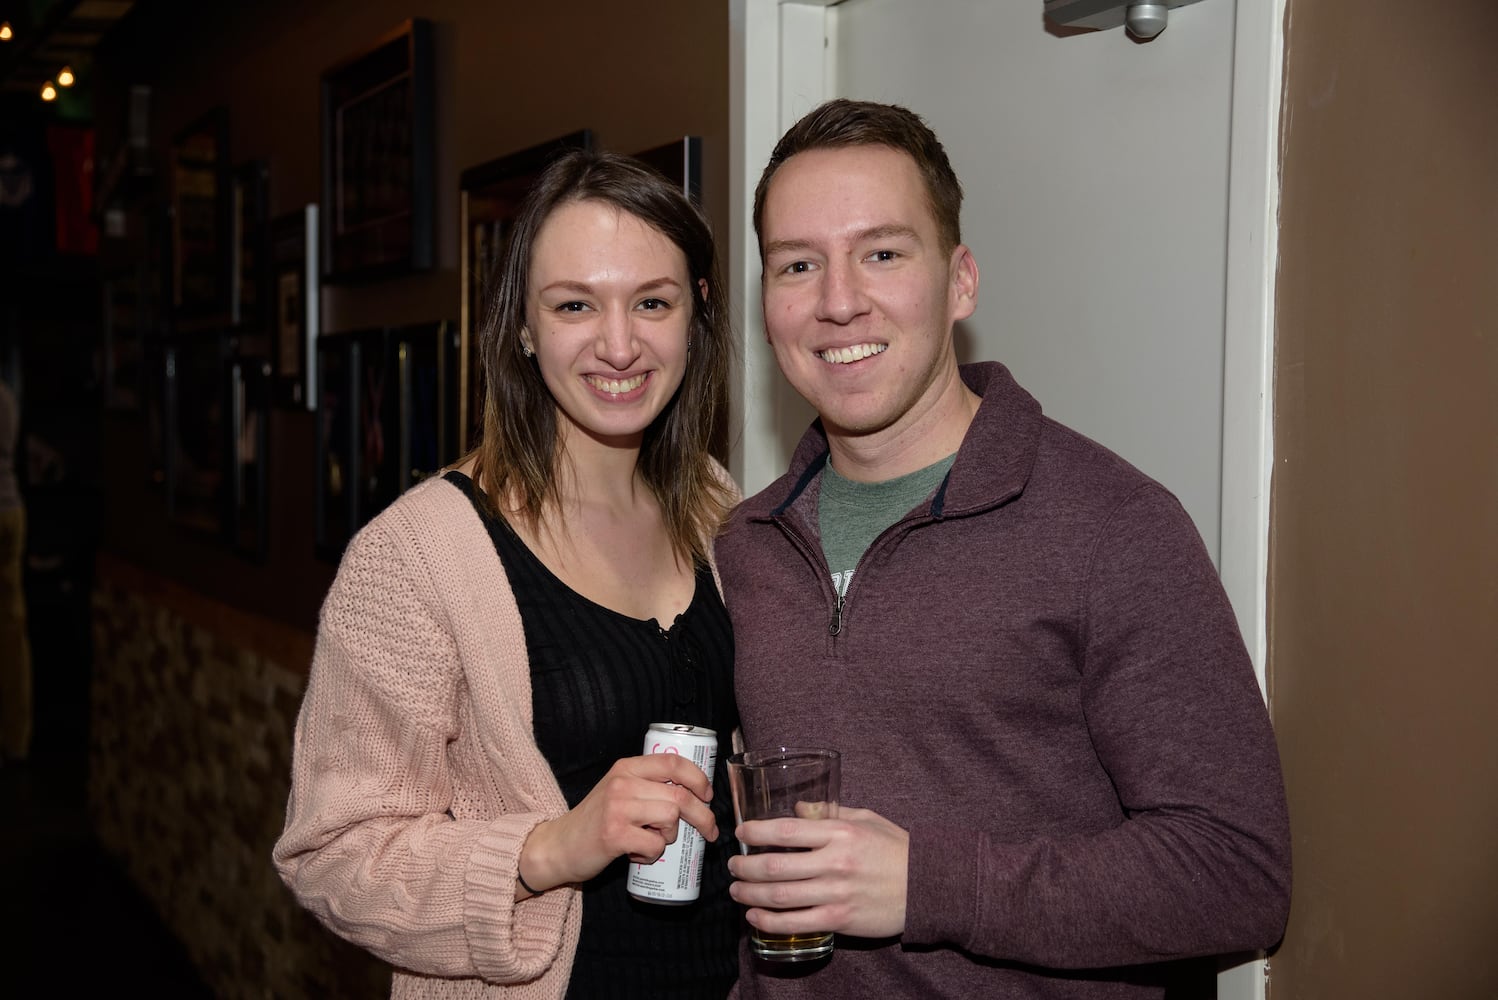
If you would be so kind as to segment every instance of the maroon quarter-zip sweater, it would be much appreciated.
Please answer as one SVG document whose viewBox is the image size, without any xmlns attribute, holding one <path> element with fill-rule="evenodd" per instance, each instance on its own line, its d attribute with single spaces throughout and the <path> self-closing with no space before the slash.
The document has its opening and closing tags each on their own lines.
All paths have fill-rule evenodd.
<svg viewBox="0 0 1498 1000">
<path fill-rule="evenodd" d="M 1000 364 L 965 365 L 962 378 L 983 400 L 945 481 L 930 498 L 878 537 L 859 563 L 835 624 L 836 599 L 818 537 L 817 496 L 827 442 L 817 424 L 802 439 L 786 475 L 740 507 L 716 546 L 726 602 L 735 625 L 737 695 L 747 744 L 821 745 L 842 750 L 842 803 L 876 811 L 911 832 L 905 934 L 888 942 L 840 938 L 830 963 L 794 977 L 769 976 L 744 952 L 739 990 L 745 998 L 991 997 L 1158 998 L 1178 959 L 1267 947 L 1283 934 L 1289 904 L 1290 848 L 1284 790 L 1272 729 L 1230 605 L 1193 524 L 1172 494 L 1099 445 L 1051 420 Z"/>
</svg>

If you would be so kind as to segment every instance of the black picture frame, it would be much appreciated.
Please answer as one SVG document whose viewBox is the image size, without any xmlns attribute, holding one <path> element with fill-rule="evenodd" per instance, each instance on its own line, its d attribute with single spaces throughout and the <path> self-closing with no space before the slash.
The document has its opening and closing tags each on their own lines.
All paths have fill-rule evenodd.
<svg viewBox="0 0 1498 1000">
<path fill-rule="evenodd" d="M 220 106 L 194 121 L 175 136 L 171 148 L 170 177 L 171 268 L 169 285 L 177 328 L 222 325 L 230 320 L 230 300 L 233 277 L 231 180 L 228 153 L 228 110 Z"/>
<path fill-rule="evenodd" d="M 105 407 L 119 411 L 135 411 L 141 409 L 145 388 L 145 342 L 152 328 L 150 313 L 152 304 L 148 282 L 149 264 L 143 259 L 102 278 L 102 352 Z"/>
<path fill-rule="evenodd" d="M 230 298 L 230 321 L 241 338 L 258 337 L 257 349 L 267 350 L 273 310 L 271 282 L 270 179 L 269 164 L 263 160 L 251 160 L 241 164 L 233 171 L 231 188 L 232 198 L 232 256 Z"/>
<path fill-rule="evenodd" d="M 697 136 L 685 136 L 680 139 L 644 150 L 630 155 L 657 170 L 669 179 L 679 184 L 686 196 L 697 205 L 701 206 L 702 168 L 702 139 Z"/>
<path fill-rule="evenodd" d="M 459 321 L 460 343 L 458 398 L 458 450 L 465 453 L 477 438 L 482 411 L 483 388 L 482 363 L 478 356 L 478 332 L 482 327 L 492 273 L 508 235 L 508 229 L 523 198 L 546 165 L 561 154 L 572 149 L 593 150 L 595 134 L 589 129 L 581 129 L 471 167 L 461 172 L 459 185 L 461 298 Z"/>
<path fill-rule="evenodd" d="M 354 527 L 355 531 L 382 510 L 400 494 L 404 478 L 400 467 L 399 426 L 399 387 L 396 352 L 388 330 L 370 330 L 358 335 L 359 348 L 352 368 L 357 385 L 355 420 L 356 435 L 352 466 L 354 477 Z"/>
<path fill-rule="evenodd" d="M 398 490 L 404 491 L 458 459 L 458 382 L 461 341 L 457 323 L 446 320 L 395 328 L 390 331 L 396 366 L 397 418 L 396 426 Z"/>
<path fill-rule="evenodd" d="M 269 359 L 262 355 L 231 357 L 228 362 L 229 398 L 229 472 L 226 503 L 228 518 L 226 533 L 232 547 L 237 553 L 257 562 L 265 562 L 269 547 L 268 495 L 269 489 L 269 425 L 273 384 L 273 370 Z"/>
<path fill-rule="evenodd" d="M 316 450 L 317 472 L 314 543 L 317 556 L 337 563 L 357 527 L 356 448 L 360 402 L 356 374 L 360 364 L 360 336 L 346 333 L 319 337 L 316 346 L 317 391 Z"/>
<path fill-rule="evenodd" d="M 230 400 L 229 367 L 232 341 L 227 330 L 220 329 L 175 336 L 164 346 L 166 399 L 165 430 L 165 470 L 168 520 L 193 534 L 223 539 L 229 523 L 229 472 L 233 443 L 229 407 Z"/>
<path fill-rule="evenodd" d="M 405 491 L 457 459 L 457 392 L 460 340 L 456 322 L 446 320 L 321 336 L 317 344 L 320 402 L 317 421 L 317 458 L 316 547 L 318 556 L 336 563 L 351 536 Z"/>
<path fill-rule="evenodd" d="M 321 79 L 323 250 L 324 279 L 330 282 L 356 282 L 433 267 L 435 256 L 435 78 L 432 22 L 413 17 L 364 52 L 324 72 Z"/>
<path fill-rule="evenodd" d="M 317 346 L 320 324 L 319 220 L 318 205 L 311 204 L 276 217 L 271 224 L 271 270 L 272 332 L 270 353 L 274 371 L 273 400 L 277 406 L 295 409 L 316 409 L 318 399 Z"/>
</svg>

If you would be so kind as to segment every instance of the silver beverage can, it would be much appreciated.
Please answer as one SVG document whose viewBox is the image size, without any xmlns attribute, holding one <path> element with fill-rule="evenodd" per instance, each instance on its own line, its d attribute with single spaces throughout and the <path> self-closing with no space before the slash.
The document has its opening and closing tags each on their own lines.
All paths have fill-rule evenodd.
<svg viewBox="0 0 1498 1000">
<path fill-rule="evenodd" d="M 685 904 L 698 900 L 706 842 L 698 831 L 684 820 L 680 820 L 676 840 L 667 845 L 661 857 L 652 864 L 630 863 L 626 888 L 630 895 L 644 901 L 675 905 Z M 705 772 L 711 782 L 719 753 L 716 730 L 684 724 L 656 723 L 650 725 L 645 736 L 643 750 L 644 754 L 663 753 L 678 754 L 690 760 Z"/>
</svg>

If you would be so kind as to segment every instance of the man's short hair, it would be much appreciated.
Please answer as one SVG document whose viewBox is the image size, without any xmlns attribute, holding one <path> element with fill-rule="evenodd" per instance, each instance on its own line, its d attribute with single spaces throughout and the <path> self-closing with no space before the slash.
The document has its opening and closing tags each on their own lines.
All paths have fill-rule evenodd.
<svg viewBox="0 0 1498 1000">
<path fill-rule="evenodd" d="M 762 224 L 765 199 L 772 178 L 784 161 L 801 152 L 866 145 L 885 146 L 909 155 L 921 173 L 944 252 L 949 252 L 961 243 L 960 213 L 963 194 L 961 185 L 937 136 L 919 115 L 901 106 L 837 98 L 823 103 L 796 122 L 777 142 L 754 192 L 753 222 L 763 258 Z"/>
</svg>

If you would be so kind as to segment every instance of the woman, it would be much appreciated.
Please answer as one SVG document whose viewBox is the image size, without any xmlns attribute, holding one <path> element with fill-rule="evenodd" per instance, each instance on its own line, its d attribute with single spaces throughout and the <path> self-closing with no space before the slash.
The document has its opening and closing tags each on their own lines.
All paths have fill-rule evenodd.
<svg viewBox="0 0 1498 1000">
<path fill-rule="evenodd" d="M 733 823 L 724 767 L 710 785 L 701 771 L 675 755 L 639 755 L 652 721 L 713 727 L 725 742 L 737 723 L 731 684 L 732 638 L 709 561 L 710 541 L 737 494 L 707 448 L 729 367 L 727 318 L 709 229 L 699 212 L 665 179 L 625 156 L 571 152 L 544 171 L 515 222 L 481 340 L 487 383 L 483 443 L 458 468 L 410 490 L 351 541 L 323 608 L 313 669 L 298 723 L 288 821 L 274 854 L 279 871 L 303 904 L 334 931 L 395 965 L 394 997 L 722 997 L 735 981 L 739 918 L 725 892 Z M 628 859 L 652 862 L 675 835 L 679 818 L 700 829 L 709 842 L 700 901 L 681 908 L 635 901 L 624 891 Z"/>
</svg>

